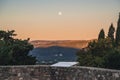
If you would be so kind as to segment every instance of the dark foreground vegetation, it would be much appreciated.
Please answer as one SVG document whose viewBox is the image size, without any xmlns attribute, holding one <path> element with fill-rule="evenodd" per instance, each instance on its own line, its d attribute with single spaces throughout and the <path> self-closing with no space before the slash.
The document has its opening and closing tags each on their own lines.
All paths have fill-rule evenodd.
<svg viewBox="0 0 120 80">
<path fill-rule="evenodd" d="M 0 30 L 0 65 L 28 65 L 35 64 L 36 62 L 36 61 L 35 57 L 29 56 L 28 55 L 29 51 L 33 49 L 33 45 L 32 45 L 28 43 L 29 39 L 26 40 L 16 39 L 13 37 L 17 35 L 13 33 L 15 32 L 14 30 L 8 31 L 6 31 Z"/>
<path fill-rule="evenodd" d="M 81 66 L 85 66 L 98 67 L 106 68 L 115 69 L 119 69 L 120 71 L 120 15 L 119 13 L 119 18 L 117 23 L 117 27 L 116 31 L 114 27 L 112 23 L 111 26 L 110 25 L 109 30 L 107 35 L 105 38 L 105 33 L 103 29 L 102 28 L 98 36 L 98 39 L 93 41 L 94 42 L 90 42 L 87 48 L 82 49 L 82 51 L 80 51 L 77 53 L 78 57 L 78 60 Z M 116 34 L 114 34 L 115 32 Z M 115 37 L 113 36 L 115 35 Z"/>
</svg>

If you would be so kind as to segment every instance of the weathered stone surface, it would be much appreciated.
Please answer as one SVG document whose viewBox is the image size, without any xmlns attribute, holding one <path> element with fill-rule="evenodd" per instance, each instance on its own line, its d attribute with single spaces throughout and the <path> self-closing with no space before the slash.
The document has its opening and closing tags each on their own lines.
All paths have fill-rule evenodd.
<svg viewBox="0 0 120 80">
<path fill-rule="evenodd" d="M 83 67 L 67 67 L 69 68 L 65 67 L 52 67 L 48 66 L 36 65 L 31 65 L 27 66 L 27 65 L 25 66 L 0 66 L 0 80 L 120 80 L 120 70 L 116 70 L 104 69 L 99 68 Z"/>
</svg>

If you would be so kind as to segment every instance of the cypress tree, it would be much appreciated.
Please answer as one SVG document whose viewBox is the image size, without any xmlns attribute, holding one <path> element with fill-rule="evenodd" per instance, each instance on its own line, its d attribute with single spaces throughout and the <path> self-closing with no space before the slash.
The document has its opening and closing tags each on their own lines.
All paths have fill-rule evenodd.
<svg viewBox="0 0 120 80">
<path fill-rule="evenodd" d="M 99 34 L 98 39 L 98 40 L 105 39 L 105 33 L 103 29 L 102 28 Z"/>
<path fill-rule="evenodd" d="M 117 24 L 116 37 L 116 45 L 119 45 L 120 41 L 120 12 L 119 14 L 119 18 Z"/>
<path fill-rule="evenodd" d="M 114 29 L 113 24 L 111 24 L 110 28 L 109 26 L 108 37 L 113 41 L 114 41 L 114 37 L 115 27 Z"/>
</svg>

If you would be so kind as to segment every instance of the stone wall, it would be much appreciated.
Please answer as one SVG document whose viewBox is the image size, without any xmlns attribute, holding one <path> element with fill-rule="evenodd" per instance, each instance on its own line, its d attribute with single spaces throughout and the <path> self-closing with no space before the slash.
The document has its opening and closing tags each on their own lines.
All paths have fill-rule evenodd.
<svg viewBox="0 0 120 80">
<path fill-rule="evenodd" d="M 70 68 L 62 67 L 52 67 L 48 66 L 34 65 L 30 65 L 28 66 L 0 66 L 0 80 L 120 80 L 120 70 L 116 70 L 104 69 L 99 68 L 83 67 L 68 67 Z"/>
</svg>

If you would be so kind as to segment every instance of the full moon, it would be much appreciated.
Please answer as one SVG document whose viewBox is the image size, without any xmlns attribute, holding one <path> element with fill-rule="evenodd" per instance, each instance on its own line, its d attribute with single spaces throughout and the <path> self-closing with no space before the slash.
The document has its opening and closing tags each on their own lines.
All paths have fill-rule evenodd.
<svg viewBox="0 0 120 80">
<path fill-rule="evenodd" d="M 61 17 L 62 14 L 61 10 L 60 12 L 59 10 L 58 15 L 60 15 Z"/>
</svg>

